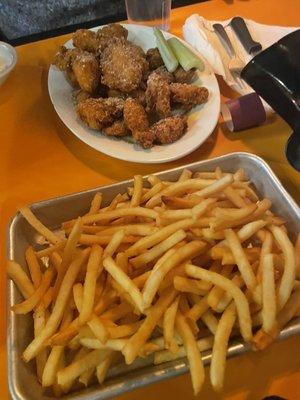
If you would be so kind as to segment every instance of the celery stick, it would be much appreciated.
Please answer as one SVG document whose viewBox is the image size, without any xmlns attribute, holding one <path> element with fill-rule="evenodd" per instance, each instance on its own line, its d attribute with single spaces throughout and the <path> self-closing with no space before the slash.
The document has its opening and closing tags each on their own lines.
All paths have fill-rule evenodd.
<svg viewBox="0 0 300 400">
<path fill-rule="evenodd" d="M 169 38 L 168 43 L 180 64 L 185 71 L 189 71 L 192 68 L 196 68 L 200 70 L 201 71 L 203 71 L 205 67 L 203 61 L 193 52 L 179 40 L 174 37 L 170 39 Z"/>
<path fill-rule="evenodd" d="M 162 32 L 157 28 L 153 28 L 154 33 L 156 38 L 157 46 L 166 67 L 169 72 L 174 72 L 178 66 L 178 61 L 172 51 L 167 41 L 164 37 Z"/>
</svg>

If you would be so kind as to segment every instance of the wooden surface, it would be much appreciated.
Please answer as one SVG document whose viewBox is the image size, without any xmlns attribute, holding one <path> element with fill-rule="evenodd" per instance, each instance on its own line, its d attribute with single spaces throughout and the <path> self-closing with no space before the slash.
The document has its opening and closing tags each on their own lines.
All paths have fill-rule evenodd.
<svg viewBox="0 0 300 400">
<path fill-rule="evenodd" d="M 235 151 L 246 151 L 254 153 L 264 158 L 274 170 L 290 193 L 300 203 L 300 174 L 293 170 L 287 163 L 284 156 L 284 146 L 291 129 L 278 117 L 274 117 L 264 126 L 234 134 L 227 132 L 221 120 L 211 137 L 197 150 L 187 157 L 172 163 L 157 165 L 142 165 L 120 161 L 98 153 L 81 142 L 65 128 L 56 115 L 50 101 L 47 89 L 47 77 L 49 65 L 59 45 L 65 42 L 68 35 L 18 47 L 18 65 L 7 81 L 0 89 L 0 210 L 1 260 L 0 287 L 1 295 L 0 308 L 0 400 L 9 399 L 6 382 L 5 278 L 5 248 L 7 223 L 20 205 L 129 178 L 135 173 L 145 174 Z M 208 378 L 199 399 L 258 400 L 267 395 L 276 394 L 291 400 L 300 399 L 300 337 L 296 337 L 274 345 L 264 353 L 252 353 L 230 360 L 227 365 L 225 391 L 221 394 L 216 394 L 211 390 Z M 181 27 L 187 17 L 195 12 L 209 19 L 224 19 L 239 15 L 264 23 L 288 26 L 300 26 L 299 0 L 213 0 L 203 3 L 173 10 L 171 20 L 173 33 L 181 36 Z M 189 376 L 185 375 L 121 396 L 119 400 L 156 400 L 161 398 L 193 400 Z M 224 84 L 220 82 L 223 99 L 234 95 Z"/>
</svg>

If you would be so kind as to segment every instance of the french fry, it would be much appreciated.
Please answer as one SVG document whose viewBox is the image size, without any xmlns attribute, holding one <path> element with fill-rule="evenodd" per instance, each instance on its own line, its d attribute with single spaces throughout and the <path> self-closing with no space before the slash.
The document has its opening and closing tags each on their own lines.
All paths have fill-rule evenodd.
<svg viewBox="0 0 300 400">
<path fill-rule="evenodd" d="M 101 207 L 102 199 L 102 193 L 98 192 L 97 192 L 93 198 L 91 204 L 88 214 L 88 215 L 92 215 L 98 213 Z"/>
<path fill-rule="evenodd" d="M 33 314 L 34 330 L 34 336 L 37 337 L 45 325 L 46 321 L 45 315 L 45 311 L 44 307 L 37 307 Z M 43 349 L 36 357 L 36 368 L 38 380 L 41 382 L 44 369 L 47 359 L 47 353 L 46 349 Z"/>
<path fill-rule="evenodd" d="M 278 309 L 281 310 L 284 306 L 292 292 L 295 278 L 296 267 L 294 251 L 294 248 L 287 235 L 282 228 L 275 226 L 271 226 L 270 229 L 275 239 L 278 244 L 284 255 L 285 262 L 283 275 L 278 288 L 277 298 L 278 304 Z"/>
<path fill-rule="evenodd" d="M 51 283 L 53 276 L 53 270 L 51 269 L 47 269 L 49 270 L 46 270 L 42 278 L 40 285 L 30 297 L 29 297 L 21 303 L 12 306 L 11 309 L 17 314 L 26 314 L 33 310 L 36 306 L 42 299 L 43 295 L 45 294 L 49 287 Z"/>
<path fill-rule="evenodd" d="M 224 294 L 224 292 L 220 287 L 216 286 L 213 288 L 212 288 L 208 295 L 207 300 L 208 303 L 210 307 L 214 310 L 216 310 L 220 300 Z M 226 265 L 222 270 L 222 275 L 226 277 L 229 277 L 233 269 L 233 265 Z"/>
<path fill-rule="evenodd" d="M 153 208 L 161 203 L 162 199 L 162 196 L 174 196 L 185 193 L 191 190 L 196 190 L 205 188 L 215 182 L 215 180 L 193 179 L 188 179 L 181 182 L 174 183 L 169 186 L 156 195 L 151 198 L 146 204 L 146 208 Z"/>
<path fill-rule="evenodd" d="M 105 350 L 93 350 L 86 355 L 79 359 L 79 360 L 72 363 L 68 366 L 61 370 L 57 374 L 57 380 L 59 385 L 63 385 L 77 378 L 83 373 L 91 368 L 96 368 L 103 360 L 107 356 L 108 352 Z"/>
<path fill-rule="evenodd" d="M 182 209 L 190 209 L 197 205 L 198 204 L 203 201 L 203 198 L 202 198 L 198 196 L 193 196 L 193 198 L 184 198 L 168 196 L 162 196 L 162 202 L 170 209 L 175 209 L 173 210 Z"/>
<path fill-rule="evenodd" d="M 95 295 L 96 287 L 96 283 L 99 271 L 102 267 L 101 262 L 103 249 L 100 246 L 94 245 L 91 250 L 87 267 L 86 275 L 83 290 L 83 298 L 81 310 L 79 316 L 79 323 L 82 325 L 87 321 L 92 313 L 94 304 Z"/>
<path fill-rule="evenodd" d="M 191 259 L 205 250 L 206 244 L 200 241 L 193 241 L 188 243 L 182 247 L 174 254 L 170 257 L 156 270 L 151 273 L 144 287 L 143 292 L 143 300 L 145 308 L 149 307 L 151 304 L 155 295 L 158 290 L 161 283 L 168 272 L 186 260 Z"/>
<path fill-rule="evenodd" d="M 124 230 L 120 230 L 116 232 L 115 232 L 110 241 L 106 247 L 103 254 L 103 258 L 105 258 L 109 256 L 112 257 L 122 242 L 124 238 L 125 234 Z"/>
<path fill-rule="evenodd" d="M 101 212 L 97 214 L 91 215 L 87 215 L 82 217 L 82 224 L 89 224 L 115 219 L 122 217 L 132 216 L 137 217 L 143 217 L 150 218 L 155 220 L 158 214 L 154 211 L 146 208 L 140 207 L 133 207 L 129 208 L 123 208 L 117 209 L 110 211 Z"/>
<path fill-rule="evenodd" d="M 54 346 L 51 350 L 46 362 L 44 368 L 41 381 L 43 387 L 48 387 L 54 385 L 56 379 L 56 375 L 60 366 L 61 362 L 60 362 L 63 357 L 64 359 L 64 346 Z M 72 317 L 72 313 L 70 307 L 67 307 L 64 314 L 62 322 L 63 327 L 67 326 L 71 321 Z"/>
<path fill-rule="evenodd" d="M 138 330 L 128 341 L 122 350 L 122 352 L 125 358 L 126 364 L 130 364 L 134 361 L 138 354 L 141 347 L 145 344 L 147 340 L 150 336 L 153 330 L 161 318 L 166 309 L 167 309 L 174 299 L 177 293 L 175 290 L 171 289 L 162 294 L 158 301 L 155 304 L 149 311 L 143 323 Z"/>
<path fill-rule="evenodd" d="M 24 298 L 26 299 L 34 294 L 35 290 L 33 284 L 28 277 L 28 276 L 21 266 L 17 263 L 13 261 L 9 260 L 8 262 L 7 260 L 7 272 L 8 276 L 12 279 L 18 288 Z"/>
<path fill-rule="evenodd" d="M 45 342 L 56 330 L 61 320 L 67 301 L 72 289 L 73 284 L 77 276 L 82 265 L 85 261 L 89 253 L 89 249 L 86 249 L 71 263 L 64 277 L 51 314 L 45 326 L 38 336 L 27 346 L 23 354 L 24 361 L 29 361 L 38 354 L 38 353 L 43 347 Z"/>
<path fill-rule="evenodd" d="M 211 383 L 215 391 L 219 392 L 223 389 L 223 385 L 225 372 L 225 367 L 227 351 L 228 343 L 229 339 L 236 317 L 236 308 L 234 304 L 235 303 L 231 303 L 224 312 L 221 317 L 217 326 L 214 341 L 212 353 L 211 363 L 210 370 L 210 377 Z"/>
<path fill-rule="evenodd" d="M 206 270 L 202 268 L 191 265 L 186 265 L 185 269 L 188 276 L 197 279 L 202 279 L 211 282 L 215 285 L 219 286 L 225 291 L 229 292 L 233 298 L 236 305 L 239 322 L 241 333 L 245 341 L 247 342 L 251 341 L 252 337 L 251 318 L 250 314 L 249 305 L 246 297 L 242 291 L 233 283 L 228 279 L 217 273 Z"/>
<path fill-rule="evenodd" d="M 162 241 L 158 244 L 152 247 L 151 249 L 140 255 L 131 259 L 130 261 L 132 265 L 136 268 L 138 268 L 144 265 L 161 256 L 171 248 L 184 239 L 185 239 L 186 235 L 185 231 L 182 229 L 180 229 L 174 233 L 166 239 Z"/>
<path fill-rule="evenodd" d="M 201 354 L 198 348 L 197 343 L 191 330 L 187 322 L 183 316 L 179 311 L 176 317 L 176 328 L 183 341 L 190 367 L 190 371 L 194 393 L 196 395 L 200 390 L 204 382 L 204 369 L 201 357 Z"/>
<path fill-rule="evenodd" d="M 63 252 L 62 259 L 58 272 L 55 283 L 54 288 L 55 296 L 58 292 L 67 268 L 73 258 L 78 241 L 81 234 L 81 218 L 78 218 L 75 223 L 68 238 L 65 246 Z"/>
<path fill-rule="evenodd" d="M 204 296 L 203 296 L 199 302 L 193 305 L 195 306 L 191 307 L 185 315 L 187 318 L 192 320 L 196 322 L 209 308 L 209 305 L 207 301 L 208 294 Z"/>
<path fill-rule="evenodd" d="M 125 253 L 128 257 L 132 257 L 142 253 L 145 250 L 159 243 L 180 229 L 186 229 L 192 226 L 194 222 L 192 219 L 186 219 L 174 223 L 167 226 L 163 228 L 151 235 L 146 237 L 142 238 L 128 249 Z"/>
<path fill-rule="evenodd" d="M 244 280 L 247 287 L 253 295 L 255 300 L 258 304 L 261 304 L 261 291 L 256 278 L 251 267 L 243 249 L 236 233 L 233 230 L 229 229 L 225 231 L 226 241 L 234 257 L 235 261 Z"/>
<path fill-rule="evenodd" d="M 246 218 L 250 215 L 257 209 L 257 205 L 255 204 L 251 204 L 239 209 L 233 208 L 227 208 L 229 209 L 223 208 L 215 208 L 214 211 L 214 215 L 221 220 L 225 220 L 240 219 Z M 213 228 L 217 228 L 218 224 L 215 225 L 217 226 L 212 226 Z"/>
<path fill-rule="evenodd" d="M 79 239 L 79 243 L 83 245 L 90 246 L 97 244 L 101 246 L 105 245 L 104 246 L 109 244 L 112 239 L 113 235 L 97 235 L 81 234 Z M 125 235 L 122 240 L 123 243 L 133 243 L 137 242 L 140 238 L 141 237 L 129 235 Z"/>
<path fill-rule="evenodd" d="M 78 312 L 79 313 L 81 312 L 83 299 L 83 287 L 81 283 L 77 283 L 73 285 L 73 296 L 74 302 Z"/>
<path fill-rule="evenodd" d="M 193 293 L 197 295 L 205 295 L 210 288 L 210 285 L 206 282 L 204 282 L 187 278 L 179 276 L 175 276 L 173 281 L 175 289 L 179 291 L 180 292 L 184 292 Z"/>
<path fill-rule="evenodd" d="M 277 316 L 277 323 L 272 333 L 268 334 L 261 329 L 259 330 L 253 338 L 253 345 L 255 349 L 259 350 L 263 350 L 271 344 L 276 338 L 280 332 L 281 329 L 299 312 L 300 304 L 300 290 L 295 290 L 297 291 L 293 292 L 283 308 L 280 311 Z"/>
<path fill-rule="evenodd" d="M 38 220 L 29 208 L 30 207 L 22 207 L 19 211 L 22 215 L 33 228 L 52 244 L 57 244 L 60 240 L 58 236 L 57 236 L 43 224 Z"/>
<path fill-rule="evenodd" d="M 35 252 L 36 256 L 40 259 L 44 257 L 47 257 L 51 255 L 52 253 L 60 250 L 65 246 L 66 240 L 61 240 L 61 241 L 54 245 L 50 246 L 46 248 Z"/>
<path fill-rule="evenodd" d="M 117 265 L 111 257 L 108 257 L 103 260 L 103 265 L 107 272 L 115 279 L 117 283 L 119 283 L 130 297 L 140 312 L 143 312 L 144 308 L 144 305 L 141 293 L 134 283 L 132 281 L 124 272 L 121 268 L 117 266 Z"/>
<path fill-rule="evenodd" d="M 184 347 L 185 346 L 180 346 L 178 352 L 174 354 L 169 350 L 162 350 L 155 353 L 154 358 L 154 364 L 157 365 L 166 362 L 171 361 L 182 358 L 186 356 L 186 351 Z M 212 348 L 213 344 L 214 337 L 213 336 L 209 336 L 198 340 L 197 345 L 198 349 L 200 352 L 208 350 Z"/>
<path fill-rule="evenodd" d="M 42 274 L 38 259 L 31 245 L 26 249 L 25 256 L 26 260 L 32 281 L 35 288 L 39 288 L 42 278 Z"/>
<path fill-rule="evenodd" d="M 141 175 L 135 175 L 134 178 L 134 189 L 130 204 L 131 207 L 136 207 L 140 205 L 142 196 L 143 183 L 143 179 Z"/>
<path fill-rule="evenodd" d="M 273 254 L 265 254 L 262 261 L 262 294 L 263 292 L 262 312 L 263 324 L 262 329 L 267 333 L 271 333 L 276 325 L 276 303 L 275 280 L 274 275 Z"/>
<path fill-rule="evenodd" d="M 120 325 L 113 327 L 108 327 L 106 328 L 111 339 L 116 339 L 126 337 L 134 334 L 138 329 L 142 323 L 142 321 L 139 321 L 128 324 Z"/>
<path fill-rule="evenodd" d="M 169 306 L 164 315 L 163 322 L 163 332 L 164 336 L 165 348 L 170 350 L 172 353 L 176 353 L 178 350 L 178 346 L 176 341 L 174 338 L 174 329 L 176 316 L 180 297 L 178 296 L 170 306 Z"/>
<path fill-rule="evenodd" d="M 123 349 L 128 342 L 128 339 L 108 339 L 104 345 L 99 339 L 95 338 L 80 338 L 80 343 L 84 346 L 90 349 L 99 350 L 106 350 L 123 351 Z"/>
<path fill-rule="evenodd" d="M 91 318 L 87 323 L 89 327 L 97 339 L 101 341 L 101 343 L 105 344 L 107 341 L 109 336 L 106 328 L 102 321 L 97 315 L 94 314 L 93 313 Z"/>
<path fill-rule="evenodd" d="M 95 372 L 95 368 L 93 367 L 91 367 L 91 368 L 85 371 L 79 376 L 78 381 L 84 385 L 86 387 L 88 386 Z"/>
<path fill-rule="evenodd" d="M 115 357 L 116 353 L 113 351 L 108 351 L 108 353 L 102 361 L 97 365 L 96 370 L 96 374 L 99 384 L 101 384 L 103 383 L 105 379 L 109 368 Z"/>
<path fill-rule="evenodd" d="M 216 334 L 218 324 L 218 320 L 209 309 L 208 310 L 204 312 L 200 318 L 201 318 L 202 322 L 206 325 L 210 332 L 214 335 Z"/>
<path fill-rule="evenodd" d="M 227 175 L 212 183 L 208 186 L 204 188 L 199 191 L 195 192 L 195 194 L 201 197 L 208 197 L 214 194 L 218 193 L 223 190 L 227 187 L 233 182 L 233 178 L 232 175 Z"/>
<path fill-rule="evenodd" d="M 151 224 L 131 224 L 127 225 L 123 225 L 114 227 L 109 227 L 104 229 L 97 233 L 97 235 L 102 236 L 109 236 L 113 234 L 114 234 L 120 230 L 124 231 L 125 235 L 130 236 L 130 235 L 137 236 L 147 236 L 158 231 L 158 228 L 157 228 Z M 89 228 L 94 227 L 93 225 Z"/>
<path fill-rule="evenodd" d="M 184 169 L 181 174 L 178 180 L 178 182 L 182 182 L 188 180 L 186 179 L 191 179 L 192 175 L 192 171 L 188 170 L 189 169 Z"/>
</svg>

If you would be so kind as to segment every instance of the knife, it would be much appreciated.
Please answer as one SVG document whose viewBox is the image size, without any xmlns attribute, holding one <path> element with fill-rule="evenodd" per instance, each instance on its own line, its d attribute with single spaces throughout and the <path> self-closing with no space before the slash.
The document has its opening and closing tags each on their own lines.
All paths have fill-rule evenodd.
<svg viewBox="0 0 300 400">
<path fill-rule="evenodd" d="M 245 22 L 243 18 L 241 17 L 235 17 L 231 20 L 230 24 L 232 28 L 248 54 L 254 55 L 258 52 L 262 50 L 262 46 L 260 43 L 253 40 Z"/>
</svg>

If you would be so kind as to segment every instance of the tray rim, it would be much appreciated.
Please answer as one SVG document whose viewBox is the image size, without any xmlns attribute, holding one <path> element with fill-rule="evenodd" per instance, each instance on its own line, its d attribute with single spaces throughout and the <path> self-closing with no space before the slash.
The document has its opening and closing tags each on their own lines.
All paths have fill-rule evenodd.
<svg viewBox="0 0 300 400">
<path fill-rule="evenodd" d="M 88 394 L 80 392 L 71 393 L 66 398 L 76 400 L 88 400 L 107 399 L 135 389 L 141 387 L 183 374 L 188 371 L 188 366 L 184 357 L 177 362 L 183 361 L 175 369 L 167 363 L 161 364 L 164 368 L 164 373 L 151 375 L 146 373 L 141 375 L 141 378 L 131 377 L 126 381 L 130 384 L 126 387 L 114 382 L 109 387 L 97 390 L 93 393 Z M 300 220 L 300 208 L 293 198 L 283 186 L 279 179 L 265 160 L 254 154 L 246 152 L 233 152 L 224 155 L 179 166 L 151 174 L 157 176 L 190 168 L 232 158 L 232 157 L 248 159 L 262 165 L 264 169 L 276 186 L 280 188 L 286 199 L 298 215 Z M 8 284 L 6 290 L 6 332 L 7 336 L 6 341 L 7 367 L 7 381 L 10 395 L 13 400 L 23 400 L 25 399 L 19 391 L 13 375 L 14 367 L 12 361 L 12 347 L 13 336 L 9 328 L 13 322 L 14 318 L 10 311 L 11 297 L 9 292 L 12 290 L 12 284 Z M 28 207 L 37 208 L 45 206 L 50 203 L 95 192 L 101 188 L 105 189 L 131 183 L 134 179 L 128 179 L 106 185 L 99 186 L 81 191 L 54 197 L 30 203 Z M 300 333 L 300 317 L 290 322 L 281 332 L 276 341 L 282 340 Z M 14 225 L 22 215 L 18 212 L 11 217 L 7 227 L 6 238 L 6 255 L 9 259 L 12 243 L 12 233 Z M 251 346 L 235 340 L 230 345 L 228 349 L 227 358 L 231 358 L 249 351 Z M 206 366 L 210 361 L 211 355 L 203 353 L 202 358 Z M 299 320 L 298 330 L 292 325 Z"/>
</svg>

